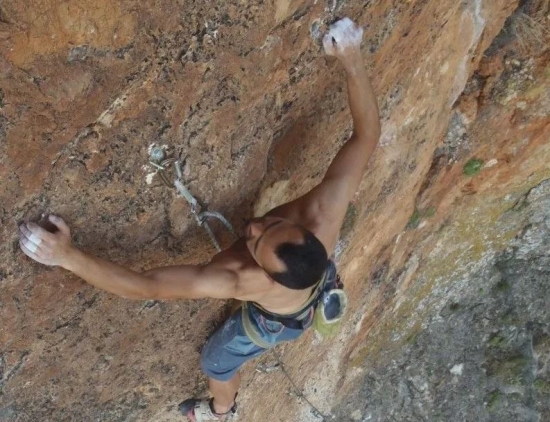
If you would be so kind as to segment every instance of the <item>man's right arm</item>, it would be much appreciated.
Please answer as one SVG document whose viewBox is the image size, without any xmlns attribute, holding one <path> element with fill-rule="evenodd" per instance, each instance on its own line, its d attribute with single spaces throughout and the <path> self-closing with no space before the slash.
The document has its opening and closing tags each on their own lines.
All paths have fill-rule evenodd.
<svg viewBox="0 0 550 422">
<path fill-rule="evenodd" d="M 150 299 L 158 300 L 211 298 L 222 299 L 235 298 L 239 294 L 238 290 L 237 275 L 232 271 L 210 266 L 182 265 L 161 267 L 140 273 L 104 259 L 86 253 L 75 248 L 68 258 L 64 268 L 72 272 L 94 286 L 125 298 L 141 300 Z"/>
<path fill-rule="evenodd" d="M 50 216 L 50 221 L 59 228 L 59 232 L 51 233 L 32 223 L 24 224 L 20 227 L 20 245 L 23 252 L 32 259 L 43 264 L 61 266 L 77 275 L 94 286 L 125 298 L 134 299 L 196 299 L 205 297 L 224 299 L 237 297 L 239 293 L 238 275 L 234 272 L 214 265 L 198 266 L 186 265 L 163 267 L 140 273 L 104 259 L 83 252 L 72 245 L 69 228 L 60 217 Z"/>
</svg>

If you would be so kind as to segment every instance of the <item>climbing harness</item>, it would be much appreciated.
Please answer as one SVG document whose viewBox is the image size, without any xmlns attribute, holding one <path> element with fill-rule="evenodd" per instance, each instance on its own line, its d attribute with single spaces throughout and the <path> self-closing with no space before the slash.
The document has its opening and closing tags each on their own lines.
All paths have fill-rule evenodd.
<svg viewBox="0 0 550 422">
<path fill-rule="evenodd" d="M 232 225 L 221 213 L 213 211 L 207 211 L 204 206 L 195 198 L 183 183 L 182 165 L 180 160 L 172 157 L 166 159 L 163 149 L 159 147 L 154 147 L 150 153 L 150 159 L 149 163 L 158 171 L 156 172 L 165 185 L 171 188 L 175 187 L 178 193 L 189 203 L 191 212 L 199 226 L 204 228 L 218 252 L 222 250 L 216 237 L 208 222 L 208 219 L 218 219 L 236 239 L 238 237 Z M 176 177 L 173 183 L 171 183 L 165 171 L 173 164 L 176 173 Z"/>
<path fill-rule="evenodd" d="M 259 303 L 244 301 L 242 305 L 242 320 L 245 333 L 257 346 L 267 349 L 274 347 L 263 339 L 262 334 L 252 321 L 253 319 L 252 312 L 258 313 L 267 320 L 278 322 L 287 328 L 296 329 L 304 329 L 311 323 L 313 329 L 323 338 L 334 337 L 338 332 L 348 305 L 347 295 L 343 289 L 343 284 L 337 274 L 333 263 L 331 263 L 320 280 L 316 284 L 308 300 L 296 312 L 285 314 L 276 314 L 264 309 Z"/>
<path fill-rule="evenodd" d="M 311 317 L 320 299 L 327 280 L 328 269 L 321 279 L 317 283 L 310 296 L 300 309 L 292 313 L 286 314 L 275 314 L 268 311 L 259 304 L 254 302 L 243 301 L 241 309 L 243 326 L 245 332 L 252 342 L 265 349 L 269 349 L 275 346 L 264 340 L 261 333 L 252 321 L 251 311 L 253 309 L 267 320 L 278 322 L 287 328 L 298 329 L 304 329 L 306 323 Z"/>
</svg>

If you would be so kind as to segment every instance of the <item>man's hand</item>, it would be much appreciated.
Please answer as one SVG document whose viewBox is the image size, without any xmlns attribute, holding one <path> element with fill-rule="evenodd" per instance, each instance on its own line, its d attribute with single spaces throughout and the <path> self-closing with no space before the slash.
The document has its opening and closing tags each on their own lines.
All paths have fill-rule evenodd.
<svg viewBox="0 0 550 422">
<path fill-rule="evenodd" d="M 347 68 L 355 63 L 351 63 L 361 56 L 360 49 L 363 33 L 363 29 L 348 18 L 344 18 L 331 25 L 328 32 L 323 39 L 323 44 L 326 55 L 334 56 L 341 60 L 345 68 Z"/>
<path fill-rule="evenodd" d="M 52 233 L 33 223 L 23 223 L 20 227 L 20 239 L 19 243 L 22 251 L 28 256 L 39 263 L 52 266 L 63 266 L 71 253 L 74 249 L 72 245 L 69 226 L 59 216 L 49 215 L 48 220 L 58 228 L 57 233 Z"/>
</svg>

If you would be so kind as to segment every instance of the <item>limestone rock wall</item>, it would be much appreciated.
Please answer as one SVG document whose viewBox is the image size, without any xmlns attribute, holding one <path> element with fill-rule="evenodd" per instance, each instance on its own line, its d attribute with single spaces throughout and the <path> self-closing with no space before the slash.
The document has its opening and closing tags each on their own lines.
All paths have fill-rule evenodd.
<svg viewBox="0 0 550 422">
<path fill-rule="evenodd" d="M 550 137 L 549 68 L 548 32 L 541 33 L 546 46 L 539 48 L 539 38 L 528 38 L 523 26 L 527 24 L 542 30 L 538 23 L 545 22 L 550 11 L 548 2 L 523 2 L 506 21 L 505 26 L 489 47 L 452 110 L 450 124 L 433 156 L 432 164 L 416 197 L 415 206 L 406 227 L 376 259 L 361 312 L 356 315 L 358 321 L 346 364 L 340 367 L 345 373 L 339 393 L 341 399 L 332 411 L 341 421 L 364 420 L 374 421 L 405 420 L 548 421 L 550 396 L 548 371 L 550 322 L 547 305 L 550 300 L 548 269 L 548 205 Z M 474 161 L 483 162 L 478 171 L 472 171 Z"/>
<path fill-rule="evenodd" d="M 352 300 L 348 325 L 335 341 L 319 343 L 312 334 L 282 350 L 288 372 L 323 413 L 339 413 L 343 418 L 364 408 L 342 406 L 368 369 L 391 344 L 393 306 L 408 295 L 428 255 L 414 255 L 412 251 L 456 212 L 455 203 L 481 197 L 496 185 L 495 197 L 540 183 L 545 165 L 548 115 L 544 81 L 548 57 L 539 52 L 531 65 L 531 80 L 512 81 L 518 66 L 502 57 L 506 42 L 492 43 L 508 17 L 518 12 L 516 1 L 297 1 L 205 2 L 164 0 L 152 2 L 55 1 L 21 2 L 7 0 L 0 4 L 0 251 L 0 417 L 10 421 L 114 420 L 179 421 L 174 407 L 183 397 L 204 392 L 204 380 L 197 365 L 200 347 L 220 318 L 223 304 L 213 301 L 132 303 L 95 290 L 63 271 L 34 264 L 17 251 L 16 224 L 23 219 L 40 220 L 43 213 L 58 212 L 71 224 L 77 245 L 137 269 L 169 264 L 205 262 L 214 252 L 204 232 L 195 227 L 185 202 L 161 184 L 147 164 L 149 148 L 155 144 L 185 159 L 184 176 L 192 192 L 212 208 L 224 212 L 238 228 L 245 217 L 292 198 L 314 185 L 351 129 L 341 68 L 322 54 L 318 36 L 337 16 L 350 16 L 365 27 L 364 53 L 381 106 L 384 136 L 351 209 L 339 262 Z M 287 393 L 295 390 L 281 372 L 264 374 L 251 365 L 245 371 L 239 419 L 245 421 L 318 420 L 306 403 Z M 498 155 L 498 165 L 477 179 L 461 180 L 462 166 L 475 152 L 488 160 Z M 433 206 L 435 216 L 427 229 L 405 230 L 415 209 L 426 211 Z M 496 96 L 510 113 L 495 117 L 479 105 Z M 483 59 L 492 44 L 494 61 Z M 477 134 L 465 143 L 460 139 L 466 132 Z M 220 228 L 215 228 L 225 244 L 230 241 Z M 273 359 L 269 354 L 259 364 L 270 366 Z"/>
</svg>

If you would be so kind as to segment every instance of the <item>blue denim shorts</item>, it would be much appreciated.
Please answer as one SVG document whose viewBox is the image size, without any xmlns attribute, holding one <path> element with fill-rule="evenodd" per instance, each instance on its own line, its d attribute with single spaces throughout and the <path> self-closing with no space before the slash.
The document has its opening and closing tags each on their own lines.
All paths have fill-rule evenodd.
<svg viewBox="0 0 550 422">
<path fill-rule="evenodd" d="M 242 312 L 238 310 L 211 336 L 202 350 L 201 359 L 201 366 L 204 373 L 215 380 L 224 381 L 230 380 L 244 363 L 264 353 L 267 349 L 257 346 L 247 335 L 244 330 L 242 318 Z M 305 329 L 293 329 L 283 326 L 281 322 L 270 321 L 258 313 L 255 308 L 250 308 L 251 321 L 257 328 L 266 342 L 274 346 L 282 342 L 296 339 L 311 325 L 311 321 L 306 322 Z M 313 311 L 309 320 L 313 317 Z"/>
<path fill-rule="evenodd" d="M 229 381 L 244 363 L 264 353 L 268 349 L 260 347 L 251 340 L 244 330 L 242 312 L 238 309 L 209 339 L 202 350 L 201 359 L 201 368 L 207 376 L 220 381 Z M 277 344 L 299 338 L 313 322 L 314 308 L 304 322 L 304 329 L 295 329 L 284 326 L 281 322 L 273 321 L 267 319 L 259 313 L 255 307 L 249 307 L 250 319 L 264 341 L 273 347 Z M 336 279 L 336 268 L 331 260 L 328 270 L 331 282 Z"/>
</svg>

